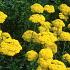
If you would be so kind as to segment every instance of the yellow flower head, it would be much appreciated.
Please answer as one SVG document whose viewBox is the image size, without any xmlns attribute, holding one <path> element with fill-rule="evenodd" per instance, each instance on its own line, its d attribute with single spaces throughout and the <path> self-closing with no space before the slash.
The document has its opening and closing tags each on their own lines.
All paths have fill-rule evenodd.
<svg viewBox="0 0 70 70">
<path fill-rule="evenodd" d="M 49 42 L 53 42 L 57 41 L 57 37 L 52 33 L 48 31 L 46 32 L 42 32 L 38 34 L 38 43 L 44 44 Z"/>
<path fill-rule="evenodd" d="M 3 23 L 7 17 L 7 15 L 0 11 L 0 23 Z"/>
<path fill-rule="evenodd" d="M 31 21 L 35 23 L 39 23 L 43 21 L 45 21 L 45 17 L 43 15 L 39 14 L 34 14 L 30 16 L 29 19 Z"/>
<path fill-rule="evenodd" d="M 65 25 L 63 21 L 59 19 L 56 19 L 52 21 L 53 26 L 60 28 L 61 27 L 65 27 Z"/>
<path fill-rule="evenodd" d="M 38 60 L 38 64 L 44 69 L 48 69 L 49 64 L 51 64 L 52 59 L 44 60 L 43 58 L 39 58 Z"/>
<path fill-rule="evenodd" d="M 22 51 L 22 48 L 19 42 L 18 41 L 18 40 L 13 39 L 9 38 L 1 42 L 1 45 L 0 49 L 2 53 L 2 54 L 10 56 L 13 56 L 20 52 L 21 49 Z"/>
<path fill-rule="evenodd" d="M 1 34 L 2 36 L 2 30 L 0 30 L 0 44 L 2 40 Z"/>
<path fill-rule="evenodd" d="M 2 40 L 4 40 L 10 38 L 11 38 L 10 34 L 6 32 L 4 32 L 1 34 Z"/>
<path fill-rule="evenodd" d="M 70 41 L 70 33 L 68 32 L 61 32 L 59 39 L 62 41 Z"/>
<path fill-rule="evenodd" d="M 39 65 L 36 70 L 47 70 L 43 68 Z"/>
<path fill-rule="evenodd" d="M 49 29 L 42 26 L 39 26 L 38 29 L 40 33 L 43 32 L 49 31 Z"/>
<path fill-rule="evenodd" d="M 55 35 L 60 35 L 61 31 L 62 33 L 62 28 L 61 25 L 58 29 L 58 27 L 52 27 L 51 30 L 51 32 L 52 30 Z"/>
<path fill-rule="evenodd" d="M 66 22 L 69 18 L 69 17 L 64 15 L 63 13 L 59 13 L 59 18 L 65 20 Z"/>
<path fill-rule="evenodd" d="M 33 50 L 31 50 L 27 52 L 26 55 L 27 60 L 30 61 L 36 60 L 38 57 L 38 53 Z"/>
<path fill-rule="evenodd" d="M 40 21 L 41 26 L 46 27 L 44 28 L 50 29 L 51 27 L 51 23 L 47 21 L 46 22 L 42 21 L 41 23 Z"/>
<path fill-rule="evenodd" d="M 52 43 L 49 43 L 42 46 L 45 48 L 50 48 L 52 50 L 53 54 L 57 53 L 57 45 L 56 44 L 51 42 Z"/>
<path fill-rule="evenodd" d="M 70 7 L 65 4 L 61 4 L 59 7 L 59 10 L 65 15 L 69 15 L 70 11 Z"/>
<path fill-rule="evenodd" d="M 52 5 L 45 5 L 44 8 L 44 10 L 48 12 L 49 13 L 54 13 L 55 11 L 54 6 Z"/>
<path fill-rule="evenodd" d="M 63 62 L 56 60 L 52 60 L 50 66 L 49 64 L 49 68 L 47 69 L 52 70 L 66 70 L 66 67 Z"/>
<path fill-rule="evenodd" d="M 70 22 L 67 27 L 70 28 Z"/>
<path fill-rule="evenodd" d="M 39 53 L 39 58 L 42 58 L 46 60 L 48 59 L 52 59 L 53 58 L 53 54 L 51 49 L 49 48 L 43 48 L 45 49 L 41 49 Z"/>
<path fill-rule="evenodd" d="M 69 64 L 70 62 L 70 55 L 67 53 L 63 55 L 63 58 L 66 62 L 67 60 Z"/>
<path fill-rule="evenodd" d="M 67 67 L 66 70 L 70 70 L 70 67 Z"/>
<path fill-rule="evenodd" d="M 31 6 L 31 10 L 32 12 L 43 13 L 44 9 L 43 6 L 39 5 L 41 4 L 36 3 Z"/>
<path fill-rule="evenodd" d="M 36 42 L 37 37 L 38 37 L 37 33 L 31 30 L 27 30 L 27 31 L 23 33 L 22 37 L 25 41 L 30 42 L 31 41 Z"/>
</svg>

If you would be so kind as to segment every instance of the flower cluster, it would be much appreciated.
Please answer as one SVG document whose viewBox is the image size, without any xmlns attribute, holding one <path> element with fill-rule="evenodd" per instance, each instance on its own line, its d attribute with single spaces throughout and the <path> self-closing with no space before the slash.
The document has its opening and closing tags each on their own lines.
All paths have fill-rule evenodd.
<svg viewBox="0 0 70 70">
<path fill-rule="evenodd" d="M 26 55 L 27 60 L 30 61 L 36 60 L 38 57 L 38 53 L 33 50 L 31 50 L 27 52 Z"/>
<path fill-rule="evenodd" d="M 5 15 L 1 10 L 0 13 L 0 23 L 3 23 L 7 17 L 6 13 Z"/>
<path fill-rule="evenodd" d="M 5 32 L 2 32 L 2 30 L 0 30 L 0 53 L 5 55 L 12 56 L 13 56 L 20 52 L 21 49 L 22 51 L 22 48 L 18 40 L 12 39 L 12 38 L 9 33 Z"/>
<path fill-rule="evenodd" d="M 52 5 L 45 5 L 44 7 L 41 5 L 37 3 L 33 4 L 31 7 L 31 11 L 34 13 L 43 13 L 45 11 L 49 13 L 54 13 L 55 11 L 54 6 Z"/>
<path fill-rule="evenodd" d="M 37 52 L 35 51 L 33 50 L 35 49 L 27 51 L 25 57 L 26 55 L 26 59 L 29 61 L 34 61 L 34 60 L 38 61 L 36 62 L 38 65 L 38 66 L 36 70 L 69 70 L 69 68 L 65 66 L 65 64 L 61 61 L 54 59 L 55 52 L 56 54 L 58 49 L 58 45 L 54 42 L 59 41 L 70 41 L 70 33 L 68 32 L 66 32 L 62 29 L 66 27 L 65 25 L 65 21 L 66 21 L 70 18 L 68 17 L 70 14 L 70 7 L 65 4 L 61 4 L 59 7 L 60 12 L 58 16 L 60 18 L 57 18 L 51 21 L 46 21 L 45 15 L 44 17 L 41 13 L 45 12 L 44 11 L 50 14 L 51 12 L 52 14 L 56 11 L 55 10 L 53 5 L 45 5 L 44 7 L 41 5 L 37 3 L 36 3 L 31 6 L 31 11 L 35 14 L 33 14 L 29 17 L 29 21 L 31 21 L 33 25 L 33 23 L 39 24 L 38 27 L 38 32 L 36 32 L 32 30 L 28 30 L 23 33 L 22 37 L 24 40 L 25 41 L 30 42 L 32 41 L 34 43 L 40 44 L 42 45 L 42 49 L 39 49 L 41 50 Z M 70 62 L 70 55 L 68 54 L 64 54 L 63 57 L 63 59 L 69 62 Z M 68 28 L 70 28 L 70 24 L 68 24 Z"/>
<path fill-rule="evenodd" d="M 69 63 L 70 63 L 70 54 L 67 53 L 63 55 L 63 59 Z"/>
</svg>

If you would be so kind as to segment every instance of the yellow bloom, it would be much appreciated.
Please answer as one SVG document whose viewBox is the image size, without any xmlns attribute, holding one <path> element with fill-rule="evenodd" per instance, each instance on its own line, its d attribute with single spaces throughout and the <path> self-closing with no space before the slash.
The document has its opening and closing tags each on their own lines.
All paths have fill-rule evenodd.
<svg viewBox="0 0 70 70">
<path fill-rule="evenodd" d="M 22 48 L 19 42 L 18 41 L 18 40 L 13 39 L 9 38 L 1 42 L 1 46 L 0 49 L 2 54 L 10 56 L 13 56 L 20 52 L 21 49 L 22 51 Z"/>
<path fill-rule="evenodd" d="M 2 36 L 2 30 L 0 30 L 0 43 L 2 39 L 1 34 Z"/>
<path fill-rule="evenodd" d="M 69 68 L 68 66 L 66 70 L 70 70 L 70 66 Z"/>
<path fill-rule="evenodd" d="M 60 35 L 60 34 L 62 31 L 62 27 L 60 26 L 58 27 L 52 27 L 51 30 L 55 35 Z"/>
<path fill-rule="evenodd" d="M 39 26 L 38 29 L 40 33 L 43 32 L 49 31 L 50 30 L 42 26 Z"/>
<path fill-rule="evenodd" d="M 46 60 L 51 59 L 53 58 L 53 54 L 51 49 L 49 48 L 43 48 L 45 49 L 41 49 L 39 53 L 39 58 L 42 58 Z"/>
<path fill-rule="evenodd" d="M 56 19 L 52 21 L 53 26 L 60 28 L 61 27 L 65 27 L 65 25 L 63 21 L 59 19 Z"/>
<path fill-rule="evenodd" d="M 2 40 L 4 40 L 10 38 L 11 38 L 10 34 L 6 32 L 4 32 L 1 34 Z"/>
<path fill-rule="evenodd" d="M 42 46 L 45 48 L 50 48 L 52 50 L 53 54 L 57 53 L 57 45 L 56 44 L 51 42 L 52 43 L 49 43 Z"/>
<path fill-rule="evenodd" d="M 43 68 L 39 65 L 36 70 L 47 70 Z"/>
<path fill-rule="evenodd" d="M 59 18 L 65 20 L 66 22 L 69 18 L 69 17 L 64 15 L 63 13 L 59 13 Z"/>
<path fill-rule="evenodd" d="M 69 64 L 70 62 L 70 56 L 67 52 L 67 54 L 64 54 L 63 57 L 64 60 L 68 61 Z"/>
<path fill-rule="evenodd" d="M 44 44 L 49 42 L 53 42 L 57 41 L 57 37 L 55 36 L 54 35 L 54 34 L 48 31 L 46 32 L 42 32 L 38 34 L 38 43 Z"/>
<path fill-rule="evenodd" d="M 50 66 L 49 64 L 49 68 L 47 69 L 52 70 L 66 70 L 66 67 L 63 62 L 56 60 L 52 60 Z"/>
<path fill-rule="evenodd" d="M 61 32 L 59 39 L 62 41 L 70 41 L 70 33 L 68 32 Z"/>
<path fill-rule="evenodd" d="M 31 21 L 35 23 L 39 23 L 40 22 L 45 21 L 45 17 L 42 15 L 38 14 L 34 14 L 30 16 L 29 19 Z"/>
<path fill-rule="evenodd" d="M 70 22 L 67 27 L 70 28 Z"/>
<path fill-rule="evenodd" d="M 27 30 L 27 31 L 23 33 L 22 37 L 25 41 L 30 42 L 31 41 L 36 42 L 36 40 L 38 37 L 37 33 L 31 30 Z"/>
<path fill-rule="evenodd" d="M 31 10 L 32 12 L 43 13 L 44 9 L 43 6 L 39 5 L 41 4 L 36 3 L 31 6 Z"/>
<path fill-rule="evenodd" d="M 54 6 L 52 5 L 45 5 L 44 8 L 44 10 L 48 12 L 49 13 L 54 13 L 55 11 Z"/>
<path fill-rule="evenodd" d="M 61 4 L 59 7 L 59 10 L 65 15 L 69 15 L 70 11 L 70 7 L 65 4 Z"/>
<path fill-rule="evenodd" d="M 37 59 L 38 57 L 37 51 L 36 53 L 34 50 L 31 50 L 27 52 L 26 55 L 28 61 L 32 61 Z"/>
<path fill-rule="evenodd" d="M 43 58 L 39 58 L 38 60 L 38 64 L 44 69 L 48 69 L 49 64 L 51 64 L 52 59 L 44 60 Z"/>
<path fill-rule="evenodd" d="M 50 29 L 51 27 L 51 23 L 47 21 L 46 22 L 42 21 L 41 23 L 40 21 L 41 26 L 46 27 L 44 28 Z"/>
<path fill-rule="evenodd" d="M 0 11 L 0 23 L 3 23 L 7 17 L 7 15 Z"/>
</svg>

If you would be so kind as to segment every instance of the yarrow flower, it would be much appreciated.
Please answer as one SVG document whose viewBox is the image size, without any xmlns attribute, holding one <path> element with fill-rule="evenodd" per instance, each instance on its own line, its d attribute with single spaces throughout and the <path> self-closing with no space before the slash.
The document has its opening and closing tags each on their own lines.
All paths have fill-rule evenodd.
<svg viewBox="0 0 70 70">
<path fill-rule="evenodd" d="M 36 3 L 31 6 L 31 10 L 32 12 L 43 13 L 44 9 L 43 6 L 39 5 L 41 4 Z"/>
<path fill-rule="evenodd" d="M 49 48 L 43 48 L 45 49 L 41 49 L 39 53 L 39 58 L 42 58 L 46 60 L 51 59 L 53 58 L 53 54 L 51 49 Z"/>
<path fill-rule="evenodd" d="M 70 28 L 70 22 L 67 27 L 68 28 Z"/>
<path fill-rule="evenodd" d="M 49 68 L 47 69 L 52 70 L 66 70 L 66 67 L 64 63 L 60 61 L 56 60 L 52 60 L 50 66 L 49 64 Z"/>
<path fill-rule="evenodd" d="M 63 41 L 70 41 L 70 33 L 68 32 L 61 32 L 60 36 L 59 37 L 60 40 Z"/>
<path fill-rule="evenodd" d="M 70 18 L 62 13 L 59 13 L 59 18 L 66 21 Z"/>
<path fill-rule="evenodd" d="M 31 30 L 27 30 L 27 31 L 23 33 L 22 37 L 25 41 L 30 42 L 31 41 L 36 42 L 36 40 L 38 37 L 37 33 Z"/>
<path fill-rule="evenodd" d="M 45 21 L 45 17 L 43 15 L 39 14 L 34 14 L 30 16 L 29 19 L 31 21 L 35 23 L 39 23 L 43 21 Z"/>
<path fill-rule="evenodd" d="M 1 10 L 0 13 L 0 23 L 3 23 L 7 17 L 6 13 L 5 15 Z"/>
<path fill-rule="evenodd" d="M 59 19 L 56 19 L 52 21 L 52 25 L 59 28 L 61 27 L 65 27 L 65 25 L 63 21 Z"/>
<path fill-rule="evenodd" d="M 48 69 L 48 67 L 51 63 L 52 59 L 44 60 L 43 58 L 39 58 L 37 64 L 38 62 L 38 65 L 42 66 L 40 67 L 46 70 Z"/>
<path fill-rule="evenodd" d="M 69 63 L 70 63 L 70 54 L 67 53 L 63 55 L 63 59 Z"/>
<path fill-rule="evenodd" d="M 20 52 L 21 49 L 22 51 L 22 48 L 19 42 L 18 41 L 18 40 L 13 39 L 9 38 L 1 42 L 0 48 L 0 52 L 5 55 L 12 56 L 13 56 Z"/>
<path fill-rule="evenodd" d="M 54 6 L 52 5 L 45 5 L 44 8 L 44 10 L 48 12 L 49 13 L 54 13 L 55 11 Z"/>
<path fill-rule="evenodd" d="M 38 57 L 38 53 L 33 50 L 31 50 L 27 52 L 26 55 L 27 60 L 30 61 L 36 60 Z"/>
<path fill-rule="evenodd" d="M 59 10 L 65 15 L 70 15 L 70 7 L 65 4 L 61 4 L 59 7 Z"/>
<path fill-rule="evenodd" d="M 38 41 L 37 39 L 38 43 L 42 44 L 46 44 L 50 42 L 54 42 L 58 40 L 56 36 L 52 33 L 48 31 L 49 32 L 42 32 L 38 34 Z"/>
<path fill-rule="evenodd" d="M 57 53 L 57 45 L 55 43 L 49 42 L 51 43 L 48 43 L 42 46 L 45 48 L 50 48 L 52 50 L 53 54 Z"/>
</svg>

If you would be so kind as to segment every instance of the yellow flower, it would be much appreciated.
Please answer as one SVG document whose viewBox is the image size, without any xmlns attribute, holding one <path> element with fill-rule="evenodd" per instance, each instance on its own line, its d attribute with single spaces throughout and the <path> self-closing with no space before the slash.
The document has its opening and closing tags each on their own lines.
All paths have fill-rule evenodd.
<svg viewBox="0 0 70 70">
<path fill-rule="evenodd" d="M 49 31 L 50 30 L 42 26 L 39 26 L 38 29 L 40 33 L 43 32 Z"/>
<path fill-rule="evenodd" d="M 7 17 L 7 15 L 0 11 L 0 23 L 3 23 Z"/>
<path fill-rule="evenodd" d="M 47 70 L 43 68 L 39 65 L 36 70 Z"/>
<path fill-rule="evenodd" d="M 70 22 L 67 27 L 70 28 Z"/>
<path fill-rule="evenodd" d="M 11 38 L 10 34 L 6 32 L 4 32 L 1 34 L 2 40 L 4 40 L 10 38 Z"/>
<path fill-rule="evenodd" d="M 68 66 L 66 70 L 70 70 L 70 66 L 69 68 Z"/>
<path fill-rule="evenodd" d="M 62 31 L 62 27 L 60 26 L 58 27 L 51 27 L 51 31 L 56 35 L 60 35 L 60 34 Z"/>
<path fill-rule="evenodd" d="M 44 10 L 48 12 L 49 13 L 54 13 L 55 11 L 54 6 L 52 5 L 45 5 L 44 8 Z"/>
<path fill-rule="evenodd" d="M 22 51 L 22 48 L 19 42 L 18 41 L 18 40 L 13 39 L 9 38 L 1 42 L 1 46 L 0 49 L 2 54 L 10 56 L 13 56 L 20 52 L 21 49 Z"/>
<path fill-rule="evenodd" d="M 33 50 L 31 50 L 27 52 L 26 55 L 27 60 L 30 61 L 36 60 L 38 57 L 38 53 Z"/>
<path fill-rule="evenodd" d="M 52 43 L 49 43 L 42 46 L 45 48 L 50 48 L 52 50 L 53 54 L 57 53 L 57 45 L 56 44 L 51 42 Z"/>
<path fill-rule="evenodd" d="M 46 60 L 51 59 L 53 58 L 53 54 L 51 49 L 49 48 L 43 48 L 45 49 L 41 49 L 39 53 L 39 58 L 42 58 Z"/>
<path fill-rule="evenodd" d="M 65 4 L 61 4 L 59 7 L 59 10 L 65 15 L 69 15 L 70 11 L 70 7 Z"/>
<path fill-rule="evenodd" d="M 70 55 L 67 53 L 63 55 L 63 59 L 69 62 L 67 63 L 70 63 Z"/>
<path fill-rule="evenodd" d="M 52 60 L 50 66 L 49 64 L 49 68 L 47 69 L 52 70 L 66 70 L 66 67 L 63 62 L 56 60 Z"/>
<path fill-rule="evenodd" d="M 50 29 L 51 27 L 51 23 L 47 21 L 46 22 L 42 21 L 41 23 L 40 21 L 41 26 L 46 27 L 44 28 Z"/>
<path fill-rule="evenodd" d="M 53 42 L 57 41 L 57 37 L 55 36 L 54 35 L 54 34 L 48 31 L 46 32 L 42 32 L 38 34 L 38 43 L 44 44 L 49 42 Z"/>
<path fill-rule="evenodd" d="M 52 59 L 44 60 L 43 58 L 39 58 L 38 60 L 38 64 L 44 69 L 48 69 L 49 64 L 51 64 Z"/>
<path fill-rule="evenodd" d="M 65 27 L 65 25 L 63 21 L 59 19 L 56 19 L 52 21 L 52 25 L 55 27 L 61 28 L 59 27 Z"/>
<path fill-rule="evenodd" d="M 31 10 L 32 12 L 43 13 L 44 9 L 43 6 L 39 5 L 41 4 L 36 3 L 31 6 Z"/>
<path fill-rule="evenodd" d="M 59 18 L 65 20 L 66 22 L 69 18 L 69 17 L 64 15 L 63 13 L 59 13 Z"/>
<path fill-rule="evenodd" d="M 70 33 L 68 32 L 61 32 L 60 36 L 59 37 L 60 40 L 63 41 L 70 41 Z"/>
<path fill-rule="evenodd" d="M 27 31 L 23 33 L 22 37 L 25 41 L 30 42 L 31 41 L 36 42 L 36 40 L 38 37 L 37 33 L 31 30 L 27 30 Z"/>
<path fill-rule="evenodd" d="M 0 43 L 2 38 L 2 36 L 1 38 L 2 32 L 2 30 L 0 30 Z"/>
<path fill-rule="evenodd" d="M 29 19 L 31 21 L 35 23 L 39 23 L 40 22 L 45 21 L 45 17 L 43 15 L 39 14 L 34 14 L 30 16 Z"/>
</svg>

